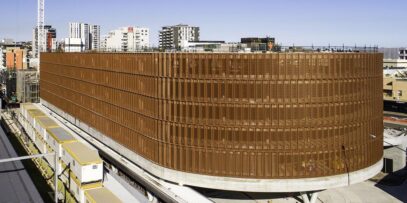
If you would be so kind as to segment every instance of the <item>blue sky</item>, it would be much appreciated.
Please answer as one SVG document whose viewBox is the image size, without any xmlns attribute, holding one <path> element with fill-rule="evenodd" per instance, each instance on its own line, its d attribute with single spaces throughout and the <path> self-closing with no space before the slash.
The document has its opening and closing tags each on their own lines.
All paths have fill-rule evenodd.
<svg viewBox="0 0 407 203">
<path fill-rule="evenodd" d="M 67 37 L 68 23 L 77 21 L 101 25 L 101 34 L 106 34 L 109 30 L 128 25 L 144 26 L 150 28 L 150 40 L 153 45 L 158 45 L 158 31 L 161 26 L 183 23 L 199 26 L 201 30 L 201 40 L 214 40 L 239 41 L 240 37 L 259 36 L 274 36 L 278 42 L 287 45 L 295 44 L 300 45 L 343 45 L 377 45 L 387 47 L 407 46 L 407 0 L 401 0 L 296 0 L 183 0 L 151 0 L 147 1 L 135 0 L 46 0 L 45 17 L 46 24 L 50 24 L 57 28 L 58 40 Z M 32 40 L 32 29 L 36 23 L 37 0 L 0 0 L 2 11 L 0 22 L 0 38 L 13 38 L 19 40 Z"/>
</svg>

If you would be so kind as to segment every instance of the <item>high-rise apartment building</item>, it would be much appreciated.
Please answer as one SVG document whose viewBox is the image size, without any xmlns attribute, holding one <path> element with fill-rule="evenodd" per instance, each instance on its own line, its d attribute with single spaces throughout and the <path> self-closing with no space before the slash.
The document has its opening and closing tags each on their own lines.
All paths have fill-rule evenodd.
<svg viewBox="0 0 407 203">
<path fill-rule="evenodd" d="M 189 41 L 199 41 L 199 27 L 196 27 L 183 24 L 179 24 L 179 25 L 170 26 L 166 26 L 162 27 L 162 29 L 159 33 L 159 45 L 161 49 L 175 49 L 180 50 L 186 47 L 187 46 Z"/>
<path fill-rule="evenodd" d="M 106 51 L 119 51 L 117 52 L 126 51 L 136 51 L 145 49 L 149 47 L 149 29 L 147 28 L 136 27 L 123 27 L 109 32 L 109 33 L 103 40 L 102 38 L 103 44 L 103 49 Z"/>
<path fill-rule="evenodd" d="M 82 38 L 84 42 L 85 46 L 85 49 L 88 50 L 89 48 L 89 34 L 90 36 L 89 29 L 89 25 L 86 23 L 73 22 L 69 23 L 69 38 Z"/>
<path fill-rule="evenodd" d="M 81 38 L 84 43 L 85 47 L 85 50 L 96 50 L 100 48 L 100 26 L 98 25 L 92 25 L 85 23 L 76 22 L 73 22 L 69 23 L 69 38 Z M 67 40 L 70 41 L 78 41 L 76 40 Z"/>
<path fill-rule="evenodd" d="M 49 52 L 56 49 L 57 45 L 57 41 L 56 39 L 57 35 L 55 27 L 54 29 L 51 25 L 46 25 L 45 24 L 44 29 L 46 39 L 45 46 L 45 51 Z M 38 40 L 38 34 L 37 36 L 38 29 L 36 26 L 33 30 L 32 50 L 32 55 L 35 59 L 36 58 L 38 57 L 39 50 L 37 42 Z"/>
<path fill-rule="evenodd" d="M 89 40 L 89 46 L 91 50 L 99 50 L 100 48 L 100 26 L 98 25 L 89 25 L 89 35 L 90 33 Z"/>
</svg>

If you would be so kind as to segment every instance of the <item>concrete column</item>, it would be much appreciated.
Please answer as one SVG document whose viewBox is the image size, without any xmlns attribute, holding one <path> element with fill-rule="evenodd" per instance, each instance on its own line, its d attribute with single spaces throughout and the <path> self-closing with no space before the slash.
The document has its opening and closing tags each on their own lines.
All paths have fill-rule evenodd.
<svg viewBox="0 0 407 203">
<path fill-rule="evenodd" d="M 303 203 L 316 203 L 318 198 L 318 192 L 313 192 L 309 198 L 309 195 L 306 193 L 301 193 L 302 199 L 303 199 Z"/>
<path fill-rule="evenodd" d="M 310 201 L 310 203 L 316 203 L 318 198 L 318 192 L 313 192 L 315 193 L 312 193 Z"/>
<path fill-rule="evenodd" d="M 303 199 L 303 203 L 310 203 L 310 201 L 307 193 L 301 193 L 302 199 Z"/>
<path fill-rule="evenodd" d="M 156 197 L 149 192 L 147 190 L 147 195 L 149 202 L 156 203 L 157 201 Z"/>
</svg>

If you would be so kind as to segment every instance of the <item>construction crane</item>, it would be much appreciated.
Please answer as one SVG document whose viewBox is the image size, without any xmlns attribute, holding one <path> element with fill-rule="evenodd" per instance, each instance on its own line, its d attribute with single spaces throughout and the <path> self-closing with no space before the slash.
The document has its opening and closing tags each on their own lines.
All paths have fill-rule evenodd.
<svg viewBox="0 0 407 203">
<path fill-rule="evenodd" d="M 44 51 L 45 51 L 46 43 L 44 28 L 44 1 L 46 0 L 38 0 L 37 3 L 38 3 L 37 18 L 37 45 L 38 53 L 37 51 L 38 59 L 38 65 L 37 72 L 39 75 L 40 67 L 40 53 Z"/>
</svg>

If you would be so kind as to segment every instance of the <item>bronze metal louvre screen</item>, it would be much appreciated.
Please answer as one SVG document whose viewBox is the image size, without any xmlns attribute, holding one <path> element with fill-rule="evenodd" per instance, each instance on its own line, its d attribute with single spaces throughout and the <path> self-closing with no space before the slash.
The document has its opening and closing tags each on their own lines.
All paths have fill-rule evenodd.
<svg viewBox="0 0 407 203">
<path fill-rule="evenodd" d="M 132 151 L 161 166 L 179 171 L 216 176 L 268 179 L 284 179 L 329 176 L 359 170 L 373 165 L 382 158 L 383 137 L 382 100 L 382 54 L 376 53 L 278 53 L 256 54 L 168 53 L 43 53 L 41 57 L 41 98 L 105 134 Z"/>
</svg>

